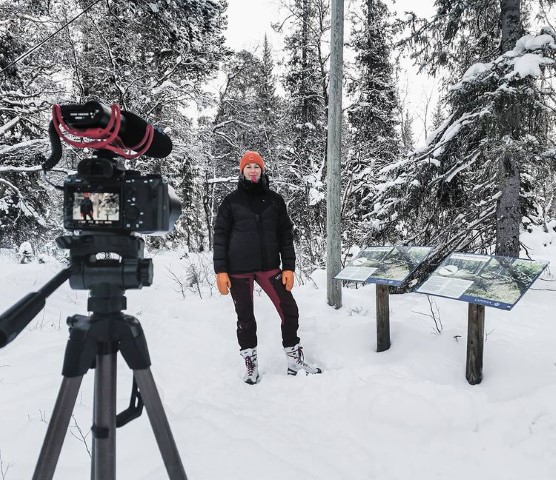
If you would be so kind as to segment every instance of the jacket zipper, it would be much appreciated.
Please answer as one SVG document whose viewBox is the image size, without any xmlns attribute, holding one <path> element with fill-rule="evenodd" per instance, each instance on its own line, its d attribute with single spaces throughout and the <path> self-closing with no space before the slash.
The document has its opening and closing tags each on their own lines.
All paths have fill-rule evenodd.
<svg viewBox="0 0 556 480">
<path fill-rule="evenodd" d="M 261 215 L 255 213 L 255 218 L 257 223 L 257 227 L 259 236 L 260 249 L 261 253 L 261 271 L 265 271 L 267 268 L 267 264 L 268 264 L 265 246 L 265 236 L 262 221 Z"/>
</svg>

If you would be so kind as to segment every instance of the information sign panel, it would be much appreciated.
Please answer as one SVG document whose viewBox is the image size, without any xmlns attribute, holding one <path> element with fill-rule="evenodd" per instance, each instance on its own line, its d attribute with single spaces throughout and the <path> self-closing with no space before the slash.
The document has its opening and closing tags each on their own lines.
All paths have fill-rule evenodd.
<svg viewBox="0 0 556 480">
<path fill-rule="evenodd" d="M 446 258 L 443 262 L 423 284 L 415 292 L 455 299 L 475 304 L 483 305 L 506 310 L 511 310 L 518 301 L 547 266 L 549 262 L 528 260 L 509 257 L 480 255 L 460 253 L 454 253 Z"/>
<path fill-rule="evenodd" d="M 342 270 L 335 277 L 336 279 L 383 284 L 395 286 L 399 286 L 415 269 L 427 256 L 431 250 L 431 247 L 382 246 L 377 247 L 369 247 L 363 250 Z"/>
</svg>

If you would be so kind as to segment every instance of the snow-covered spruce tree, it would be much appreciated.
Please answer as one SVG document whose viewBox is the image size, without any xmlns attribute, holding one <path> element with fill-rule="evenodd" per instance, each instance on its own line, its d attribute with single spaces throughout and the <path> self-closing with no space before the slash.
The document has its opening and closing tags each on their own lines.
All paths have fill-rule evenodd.
<svg viewBox="0 0 556 480">
<path fill-rule="evenodd" d="M 554 156 L 553 141 L 548 132 L 548 120 L 554 110 L 554 92 L 543 79 L 549 69 L 553 69 L 556 50 L 553 33 L 545 32 L 536 36 L 521 36 L 523 29 L 518 0 L 502 0 L 496 3 L 476 0 L 471 2 L 438 2 L 438 12 L 433 19 L 415 27 L 413 41 L 418 50 L 416 55 L 432 72 L 441 65 L 454 75 L 464 69 L 462 79 L 450 87 L 446 100 L 449 111 L 447 119 L 428 139 L 426 147 L 414 153 L 412 157 L 382 171 L 383 183 L 378 186 L 375 211 L 379 231 L 389 239 L 435 245 L 439 256 L 455 249 L 479 250 L 514 256 L 519 256 L 519 226 L 523 215 L 534 215 L 528 192 L 538 181 L 539 166 L 546 157 Z M 463 64 L 457 61 L 457 52 L 462 53 Z"/>
<path fill-rule="evenodd" d="M 244 50 L 235 54 L 223 68 L 226 78 L 225 84 L 220 94 L 217 112 L 212 126 L 214 135 L 212 153 L 216 161 L 216 175 L 223 177 L 237 177 L 239 157 L 247 150 L 260 150 L 266 132 L 262 131 L 263 116 L 260 107 L 259 86 L 261 82 L 262 65 L 260 59 L 250 52 Z"/>
<path fill-rule="evenodd" d="M 179 141 L 174 141 L 172 161 L 166 163 L 163 167 L 166 176 L 173 179 L 173 185 L 181 201 L 182 209 L 182 214 L 176 224 L 174 231 L 159 239 L 160 242 L 171 242 L 175 239 L 184 242 L 189 251 L 204 251 L 209 245 L 209 237 L 212 226 L 205 218 L 202 213 L 204 209 L 204 192 L 205 184 L 204 171 L 205 159 L 209 152 L 209 142 L 204 140 L 200 135 L 198 130 L 193 128 L 187 128 L 180 134 Z"/>
<path fill-rule="evenodd" d="M 374 188 L 378 171 L 391 165 L 398 160 L 401 154 L 401 142 L 398 116 L 399 106 L 391 50 L 392 44 L 391 15 L 386 5 L 380 0 L 361 0 L 352 17 L 352 38 L 351 45 L 355 54 L 354 71 L 347 84 L 347 92 L 353 100 L 348 110 L 350 147 L 346 165 L 343 172 L 344 196 L 347 204 L 343 206 L 344 225 L 346 234 L 359 245 L 376 241 L 369 233 L 369 225 L 372 221 Z M 411 142 L 411 122 L 405 117 L 404 141 Z"/>
<path fill-rule="evenodd" d="M 15 60 L 40 38 L 35 26 L 44 24 L 43 12 L 41 8 L 21 2 L 14 4 L 10 2 L 0 2 L 0 14 L 3 19 L 0 25 L 0 82 L 0 247 L 16 247 L 26 240 L 33 239 L 33 247 L 42 242 L 52 233 L 60 232 L 59 217 L 56 213 L 58 205 L 50 199 L 56 198 L 51 189 L 41 181 L 35 159 L 36 155 L 47 152 L 49 147 L 48 141 L 41 139 L 43 128 L 47 123 L 51 95 L 56 91 L 56 84 L 47 78 L 61 71 L 53 53 L 42 58 L 25 58 L 14 64 Z"/>
<path fill-rule="evenodd" d="M 275 73 L 275 64 L 273 51 L 265 34 L 260 62 L 260 80 L 256 86 L 257 94 L 258 109 L 261 121 L 260 127 L 262 135 L 259 140 L 260 144 L 260 150 L 265 158 L 269 158 L 269 166 L 272 170 L 274 181 L 278 178 L 278 172 L 273 169 L 275 159 L 277 159 L 279 155 L 280 146 L 282 139 L 281 131 L 283 126 L 283 112 L 284 102 L 276 93 L 276 87 L 277 79 Z"/>
<path fill-rule="evenodd" d="M 442 102 L 438 101 L 435 106 L 432 115 L 431 124 L 433 132 L 437 130 L 441 127 L 445 120 L 445 116 Z"/>
<path fill-rule="evenodd" d="M 408 110 L 406 110 L 401 112 L 403 116 L 401 117 L 400 128 L 400 134 L 402 146 L 401 149 L 401 153 L 405 155 L 409 152 L 414 151 L 415 147 L 415 137 L 413 129 L 413 119 Z"/>
<path fill-rule="evenodd" d="M 329 2 L 325 0 L 291 0 L 285 3 L 288 10 L 288 17 L 278 30 L 287 25 L 287 35 L 285 39 L 285 65 L 284 84 L 288 105 L 287 118 L 284 128 L 286 140 L 281 156 L 280 171 L 285 188 L 285 196 L 289 206 L 289 211 L 295 224 L 296 239 L 301 245 L 300 253 L 306 255 L 311 268 L 315 266 L 322 266 L 326 247 L 325 241 L 326 211 L 324 202 L 326 190 L 325 182 L 327 109 L 328 101 L 328 74 L 326 64 L 328 57 L 328 46 L 330 25 Z"/>
</svg>

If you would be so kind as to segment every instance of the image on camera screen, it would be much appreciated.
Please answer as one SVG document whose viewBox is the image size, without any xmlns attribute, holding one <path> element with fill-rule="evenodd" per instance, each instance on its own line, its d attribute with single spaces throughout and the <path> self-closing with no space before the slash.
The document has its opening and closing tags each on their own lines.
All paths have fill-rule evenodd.
<svg viewBox="0 0 556 480">
<path fill-rule="evenodd" d="M 74 192 L 73 215 L 73 220 L 79 223 L 95 224 L 96 225 L 111 224 L 120 220 L 120 216 L 119 193 L 93 192 Z"/>
</svg>

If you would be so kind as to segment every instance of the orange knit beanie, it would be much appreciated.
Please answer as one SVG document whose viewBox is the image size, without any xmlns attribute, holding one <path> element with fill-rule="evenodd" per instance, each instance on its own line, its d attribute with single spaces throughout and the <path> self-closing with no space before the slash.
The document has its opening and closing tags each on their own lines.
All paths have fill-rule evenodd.
<svg viewBox="0 0 556 480">
<path fill-rule="evenodd" d="M 263 160 L 259 153 L 254 151 L 246 151 L 242 157 L 239 164 L 240 172 L 242 172 L 246 165 L 251 163 L 255 163 L 259 165 L 261 169 L 265 169 L 265 165 Z"/>
</svg>

